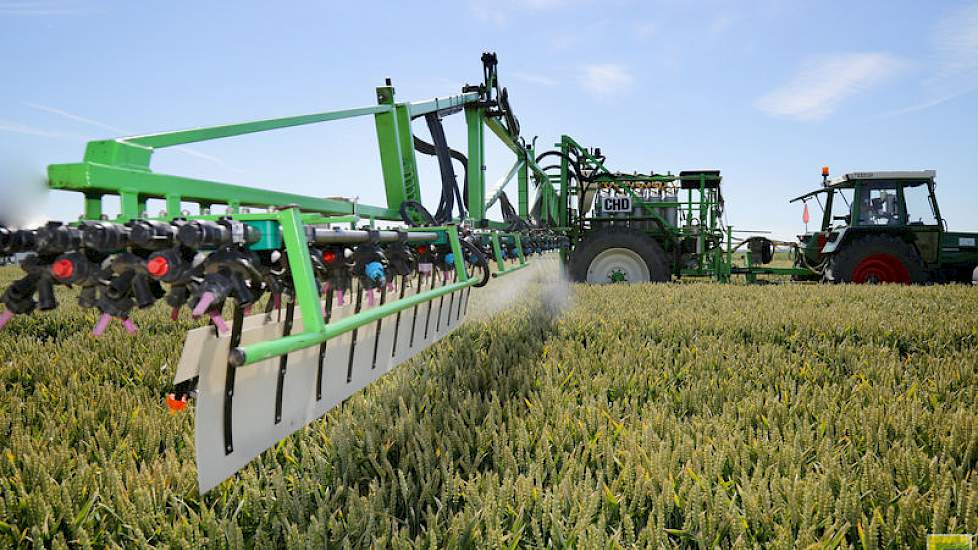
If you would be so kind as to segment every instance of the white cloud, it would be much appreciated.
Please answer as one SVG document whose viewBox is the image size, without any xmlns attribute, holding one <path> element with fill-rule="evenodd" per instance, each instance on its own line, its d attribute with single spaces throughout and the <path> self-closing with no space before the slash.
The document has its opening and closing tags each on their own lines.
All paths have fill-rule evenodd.
<svg viewBox="0 0 978 550">
<path fill-rule="evenodd" d="M 532 84 L 540 85 L 548 87 L 557 85 L 559 83 L 554 79 L 538 73 L 513 72 L 512 74 L 513 78 Z"/>
<path fill-rule="evenodd" d="M 532 9 L 539 10 L 552 8 L 564 5 L 570 2 L 566 0 L 521 0 L 519 3 Z"/>
<path fill-rule="evenodd" d="M 473 0 L 470 4 L 470 8 L 474 15 L 483 21 L 498 25 L 502 25 L 506 23 L 507 17 L 505 13 L 501 10 L 493 2 L 484 0 Z"/>
<path fill-rule="evenodd" d="M 5 132 L 31 136 L 58 139 L 72 139 L 83 140 L 82 136 L 61 132 L 48 130 L 10 121 L 0 120 L 0 131 Z"/>
<path fill-rule="evenodd" d="M 129 131 L 71 113 L 56 108 L 30 102 L 24 102 L 24 105 L 33 109 L 53 114 L 75 121 L 101 128 L 119 134 L 129 134 Z"/>
<path fill-rule="evenodd" d="M 953 11 L 941 19 L 933 30 L 932 40 L 934 48 L 928 63 L 931 74 L 922 81 L 922 99 L 915 104 L 885 113 L 884 117 L 895 116 L 925 110 L 978 90 L 978 2 Z"/>
<path fill-rule="evenodd" d="M 470 9 L 476 16 L 484 21 L 499 25 L 506 24 L 513 12 L 518 10 L 538 12 L 547 11 L 565 7 L 575 0 L 470 0 Z"/>
<path fill-rule="evenodd" d="M 925 81 L 924 85 L 929 98 L 917 104 L 895 111 L 891 115 L 923 110 L 972 92 L 978 89 L 978 1 L 972 5 L 956 10 L 942 19 L 933 31 L 934 52 L 932 62 L 934 69 L 933 75 Z"/>
<path fill-rule="evenodd" d="M 618 64 L 594 64 L 584 66 L 580 81 L 582 87 L 589 93 L 597 97 L 607 97 L 629 91 L 635 79 L 625 66 Z"/>
<path fill-rule="evenodd" d="M 123 136 L 132 135 L 133 132 L 123 129 L 95 120 L 75 114 L 56 108 L 44 105 L 28 102 L 23 104 L 33 109 L 53 114 L 78 122 L 86 124 L 106 130 Z M 223 166 L 227 166 L 223 160 L 217 157 L 207 154 L 186 146 L 177 146 L 172 149 L 186 155 L 218 164 Z"/>
<path fill-rule="evenodd" d="M 636 37 L 641 40 L 647 40 L 652 38 L 658 33 L 658 27 L 655 23 L 649 22 L 640 22 L 635 24 L 634 29 Z"/>
<path fill-rule="evenodd" d="M 972 5 L 956 11 L 944 18 L 937 26 L 935 30 L 935 47 L 938 58 L 938 68 L 936 77 L 942 79 L 951 79 L 963 76 L 970 77 L 975 77 L 978 72 L 978 2 Z"/>
<path fill-rule="evenodd" d="M 754 103 L 757 108 L 771 115 L 805 121 L 815 121 L 823 119 L 835 111 L 845 100 L 867 90 L 891 77 L 905 66 L 905 61 L 886 53 L 850 53 L 824 56 L 812 59 L 805 63 L 790 81 L 760 98 Z"/>
<path fill-rule="evenodd" d="M 0 16 L 41 16 L 64 15 L 79 15 L 85 12 L 70 3 L 55 1 L 0 1 Z"/>
</svg>

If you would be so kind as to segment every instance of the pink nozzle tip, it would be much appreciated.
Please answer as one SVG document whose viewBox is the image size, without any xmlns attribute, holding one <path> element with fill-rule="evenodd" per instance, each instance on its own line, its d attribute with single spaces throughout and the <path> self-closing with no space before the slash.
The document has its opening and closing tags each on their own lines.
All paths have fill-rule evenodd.
<svg viewBox="0 0 978 550">
<path fill-rule="evenodd" d="M 321 284 L 321 292 L 324 294 L 329 292 L 331 288 L 331 281 L 327 281 Z"/>
<path fill-rule="evenodd" d="M 225 333 L 229 331 L 227 324 L 223 318 L 219 313 L 213 312 L 210 315 L 211 322 L 217 327 L 219 333 Z"/>
<path fill-rule="evenodd" d="M 15 316 L 15 313 L 9 310 L 7 310 L 0 314 L 0 330 Z"/>
<path fill-rule="evenodd" d="M 170 313 L 171 320 L 175 321 L 179 319 L 180 308 L 178 307 L 173 307 L 171 310 L 171 315 Z"/>
<path fill-rule="evenodd" d="M 276 309 L 281 309 L 281 293 L 277 293 L 273 295 L 273 307 Z"/>
<path fill-rule="evenodd" d="M 196 306 L 192 311 L 192 315 L 195 317 L 201 316 L 211 305 L 215 299 L 215 295 L 209 291 L 205 291 L 201 296 Z"/>
<path fill-rule="evenodd" d="M 138 331 L 137 327 L 130 318 L 122 318 L 122 323 L 127 332 L 132 335 L 136 334 Z"/>
<path fill-rule="evenodd" d="M 442 275 L 443 282 L 447 282 L 449 278 L 449 275 L 447 271 L 444 271 Z"/>
<path fill-rule="evenodd" d="M 104 332 L 108 326 L 112 318 L 110 314 L 104 312 L 100 317 L 93 329 L 92 334 L 95 336 L 101 336 Z"/>
<path fill-rule="evenodd" d="M 368 306 L 372 307 L 375 305 L 374 292 L 371 288 L 370 290 L 367 290 L 367 298 Z"/>
<path fill-rule="evenodd" d="M 336 291 L 337 300 L 337 304 L 340 306 L 344 305 L 344 290 L 340 289 Z"/>
<path fill-rule="evenodd" d="M 252 307 L 253 306 L 249 305 L 243 308 L 243 314 L 246 315 L 250 315 L 252 311 Z"/>
</svg>

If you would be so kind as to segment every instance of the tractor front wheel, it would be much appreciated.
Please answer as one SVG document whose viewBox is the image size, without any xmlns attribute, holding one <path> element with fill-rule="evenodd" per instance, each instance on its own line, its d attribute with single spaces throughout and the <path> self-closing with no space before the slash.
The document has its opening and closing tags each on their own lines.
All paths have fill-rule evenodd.
<svg viewBox="0 0 978 550">
<path fill-rule="evenodd" d="M 570 258 L 569 270 L 575 281 L 597 284 L 617 283 L 666 282 L 672 279 L 665 253 L 659 243 L 643 232 L 628 228 L 613 226 L 592 231 L 579 243 Z"/>
<path fill-rule="evenodd" d="M 895 283 L 900 284 L 918 284 L 928 281 L 927 273 L 917 251 L 913 246 L 899 238 L 887 235 L 872 235 L 859 238 L 848 244 L 832 258 L 827 276 L 830 281 L 861 284 Z"/>
</svg>

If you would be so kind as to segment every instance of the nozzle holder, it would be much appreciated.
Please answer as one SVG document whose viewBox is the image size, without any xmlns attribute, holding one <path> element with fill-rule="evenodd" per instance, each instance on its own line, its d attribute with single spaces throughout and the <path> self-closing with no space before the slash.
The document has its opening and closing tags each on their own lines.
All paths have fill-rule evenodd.
<svg viewBox="0 0 978 550">
<path fill-rule="evenodd" d="M 80 248 L 82 243 L 82 234 L 80 229 L 56 221 L 52 221 L 37 229 L 36 232 L 36 241 L 33 248 L 38 252 L 44 254 L 59 254 Z"/>
<path fill-rule="evenodd" d="M 151 220 L 135 220 L 130 223 L 130 233 L 129 237 L 131 242 L 134 247 L 146 250 L 160 250 L 171 247 L 175 243 L 179 227 L 187 223 L 181 220 L 173 222 L 173 224 Z"/>
<path fill-rule="evenodd" d="M 261 236 L 259 231 L 253 226 L 227 218 L 216 221 L 196 220 L 190 221 L 180 227 L 177 234 L 177 238 L 181 244 L 189 248 L 198 249 L 214 249 L 231 244 L 251 244 L 260 240 Z"/>
<path fill-rule="evenodd" d="M 85 222 L 79 227 L 82 234 L 82 245 L 86 248 L 102 252 L 111 252 L 126 249 L 130 244 L 130 228 L 123 225 L 109 222 L 95 221 L 91 222 Z"/>
</svg>

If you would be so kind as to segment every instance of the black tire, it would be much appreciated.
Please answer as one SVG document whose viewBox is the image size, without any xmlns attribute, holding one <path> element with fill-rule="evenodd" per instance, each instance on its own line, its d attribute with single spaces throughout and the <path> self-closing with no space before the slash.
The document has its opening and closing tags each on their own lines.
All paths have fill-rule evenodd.
<svg viewBox="0 0 978 550">
<path fill-rule="evenodd" d="M 928 273 L 918 252 L 914 246 L 897 237 L 890 235 L 867 235 L 851 241 L 832 257 L 825 277 L 832 282 L 853 283 L 883 283 L 888 282 L 908 284 L 921 284 L 929 281 Z"/>
<path fill-rule="evenodd" d="M 944 282 L 953 283 L 957 283 L 972 284 L 975 279 L 975 270 L 978 266 L 958 266 L 960 267 L 946 268 L 942 272 Z"/>
<path fill-rule="evenodd" d="M 671 280 L 671 272 L 666 255 L 659 243 L 643 232 L 623 226 L 613 226 L 590 231 L 577 246 L 570 257 L 569 270 L 572 277 L 576 282 L 587 282 L 589 268 L 598 255 L 609 249 L 618 248 L 628 249 L 641 257 L 648 269 L 650 282 L 667 282 Z"/>
</svg>

